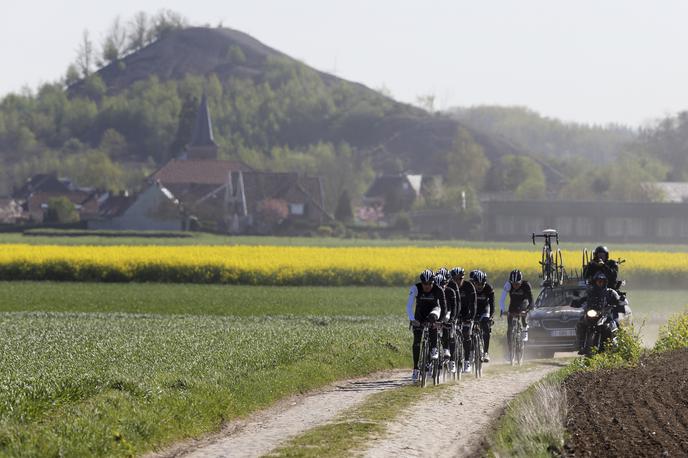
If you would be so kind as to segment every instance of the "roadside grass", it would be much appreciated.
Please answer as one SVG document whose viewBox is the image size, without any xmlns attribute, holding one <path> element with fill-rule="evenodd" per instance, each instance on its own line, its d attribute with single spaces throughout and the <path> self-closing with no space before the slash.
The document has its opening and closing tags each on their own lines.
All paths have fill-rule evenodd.
<svg viewBox="0 0 688 458">
<path fill-rule="evenodd" d="M 666 325 L 661 328 L 659 333 L 659 337 L 654 347 L 654 351 L 659 352 L 676 350 L 682 348 L 688 348 L 688 311 L 686 311 L 681 314 L 679 314 L 670 318 Z"/>
<path fill-rule="evenodd" d="M 211 234 L 182 232 L 183 238 L 158 237 L 107 237 L 95 235 L 87 235 L 74 237 L 68 235 L 69 231 L 65 231 L 65 236 L 45 236 L 37 235 L 25 236 L 20 233 L 0 233 L 0 244 L 65 245 L 159 245 L 164 246 L 187 245 L 260 245 L 293 246 L 344 247 L 404 247 L 408 246 L 423 247 L 460 247 L 489 248 L 539 251 L 539 247 L 534 247 L 526 234 L 522 242 L 504 242 L 453 240 L 420 240 L 405 238 L 384 239 L 307 237 L 245 236 L 227 236 Z M 688 252 L 688 244 L 616 244 L 611 247 L 614 251 L 651 251 Z M 572 250 L 590 249 L 599 244 L 594 241 L 587 243 L 568 243 L 563 240 L 561 247 Z M 565 259 L 570 266 L 580 264 L 580 259 Z M 50 231 L 55 234 L 60 231 Z"/>
</svg>

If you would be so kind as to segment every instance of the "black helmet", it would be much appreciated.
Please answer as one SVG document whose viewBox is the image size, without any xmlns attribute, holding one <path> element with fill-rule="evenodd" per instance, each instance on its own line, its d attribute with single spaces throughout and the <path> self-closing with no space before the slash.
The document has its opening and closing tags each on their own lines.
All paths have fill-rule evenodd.
<svg viewBox="0 0 688 458">
<path fill-rule="evenodd" d="M 452 278 L 455 277 L 459 276 L 463 277 L 465 274 L 465 270 L 461 267 L 453 267 L 449 272 Z"/>
<path fill-rule="evenodd" d="M 601 246 L 601 245 L 596 247 L 593 253 L 594 257 L 598 259 L 601 259 L 601 254 L 606 254 L 606 259 L 604 260 L 609 260 L 609 251 L 607 247 L 605 246 Z"/>
<path fill-rule="evenodd" d="M 447 279 L 443 274 L 439 273 L 437 273 L 434 278 L 434 280 L 437 285 L 442 286 L 446 283 Z"/>
<path fill-rule="evenodd" d="M 448 268 L 442 267 L 436 271 L 436 274 L 440 274 L 444 276 L 444 277 L 448 276 L 449 273 L 447 269 Z"/>
<path fill-rule="evenodd" d="M 522 282 L 523 278 L 523 276 L 520 270 L 516 269 L 515 269 L 510 273 L 509 280 L 512 283 L 518 283 Z"/>
<path fill-rule="evenodd" d="M 483 272 L 480 270 L 475 270 L 471 271 L 469 275 L 470 280 L 474 282 L 479 284 L 483 284 L 486 283 L 487 279 L 487 275 Z"/>
<path fill-rule="evenodd" d="M 429 269 L 425 269 L 420 275 L 419 277 L 421 282 L 424 283 L 428 283 L 432 281 L 434 276 L 433 272 Z"/>
<path fill-rule="evenodd" d="M 593 283 L 596 287 L 597 285 L 597 281 L 599 280 L 603 280 L 604 282 L 603 288 L 606 288 L 608 281 L 607 277 L 602 271 L 598 271 L 593 277 Z"/>
</svg>

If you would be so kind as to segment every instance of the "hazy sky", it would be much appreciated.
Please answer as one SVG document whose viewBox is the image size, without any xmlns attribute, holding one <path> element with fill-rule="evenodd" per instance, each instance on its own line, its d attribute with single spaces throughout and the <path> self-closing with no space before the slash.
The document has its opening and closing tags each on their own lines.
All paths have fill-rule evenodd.
<svg viewBox="0 0 688 458">
<path fill-rule="evenodd" d="M 0 0 L 0 36 L 2 63 L 0 95 L 60 78 L 73 58 L 84 28 L 98 42 L 116 15 L 127 21 L 139 10 L 152 14 L 164 7 L 181 13 L 194 24 L 221 24 L 249 33 L 257 39 L 312 66 L 376 88 L 386 87 L 396 99 L 413 103 L 418 95 L 435 94 L 438 108 L 483 104 L 526 105 L 546 115 L 574 121 L 599 123 L 616 122 L 635 125 L 688 108 L 688 26 L 688 2 L 680 0 L 639 1 L 631 0 L 523 0 L 503 1 L 297 0 L 192 0 L 121 0 L 104 2 L 91 0 L 33 1 Z"/>
</svg>

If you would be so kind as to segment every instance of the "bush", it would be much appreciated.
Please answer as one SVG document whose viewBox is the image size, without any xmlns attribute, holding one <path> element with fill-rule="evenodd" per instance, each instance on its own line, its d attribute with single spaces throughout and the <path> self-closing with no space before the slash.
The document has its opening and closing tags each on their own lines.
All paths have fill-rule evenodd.
<svg viewBox="0 0 688 458">
<path fill-rule="evenodd" d="M 671 318 L 666 325 L 661 328 L 659 338 L 654 346 L 654 350 L 660 352 L 673 350 L 688 347 L 688 312 L 684 312 L 684 313 Z"/>
<path fill-rule="evenodd" d="M 588 358 L 577 358 L 571 365 L 571 370 L 594 370 L 635 365 L 639 360 L 643 351 L 643 347 L 639 332 L 632 326 L 628 326 L 619 328 L 618 337 L 618 343 L 616 347 L 609 346 L 602 352 L 594 355 Z"/>
</svg>

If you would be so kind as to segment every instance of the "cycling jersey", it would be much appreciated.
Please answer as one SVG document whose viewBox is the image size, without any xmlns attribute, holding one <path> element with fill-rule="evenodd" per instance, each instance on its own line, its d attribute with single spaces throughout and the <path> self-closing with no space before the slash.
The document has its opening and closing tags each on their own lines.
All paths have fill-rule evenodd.
<svg viewBox="0 0 688 458">
<path fill-rule="evenodd" d="M 464 280 L 459 288 L 459 296 L 461 308 L 459 314 L 460 320 L 464 322 L 474 320 L 476 313 L 476 292 L 475 288 L 471 282 Z"/>
<path fill-rule="evenodd" d="M 462 309 L 461 298 L 460 287 L 454 280 L 450 280 L 447 284 L 445 291 L 445 296 L 447 296 L 447 300 L 449 299 L 446 293 L 446 289 L 450 289 L 453 291 L 455 299 L 455 308 L 452 312 L 452 318 L 457 318 L 461 316 L 461 307 Z"/>
<path fill-rule="evenodd" d="M 524 300 L 528 300 L 531 307 L 534 306 L 531 287 L 528 281 L 524 280 L 519 288 L 517 289 L 512 288 L 511 282 L 507 281 L 504 286 L 500 300 L 500 312 L 504 312 L 505 308 L 505 300 L 508 293 L 510 300 L 508 312 L 511 313 L 517 313 L 524 310 L 523 303 Z"/>
<path fill-rule="evenodd" d="M 423 289 L 422 283 L 417 283 L 410 288 L 406 309 L 409 320 L 425 321 L 430 313 L 437 307 L 439 308 L 438 313 L 441 318 L 446 312 L 446 304 L 444 292 L 438 285 L 433 284 L 431 291 L 426 293 Z M 415 302 L 415 312 L 413 308 Z"/>
<path fill-rule="evenodd" d="M 447 285 L 444 289 L 443 287 L 446 303 L 446 309 L 449 315 L 449 319 L 453 319 L 457 317 L 458 303 L 456 292 L 451 288 Z"/>
<path fill-rule="evenodd" d="M 494 313 L 494 293 L 493 289 L 490 284 L 486 283 L 481 291 L 476 291 L 476 304 L 477 308 L 475 316 L 475 320 L 486 318 L 491 318 Z"/>
</svg>

